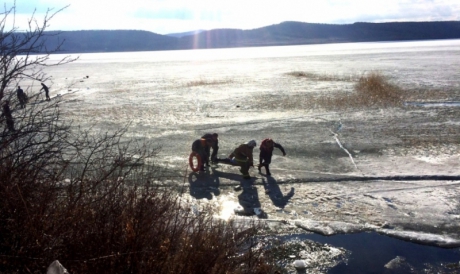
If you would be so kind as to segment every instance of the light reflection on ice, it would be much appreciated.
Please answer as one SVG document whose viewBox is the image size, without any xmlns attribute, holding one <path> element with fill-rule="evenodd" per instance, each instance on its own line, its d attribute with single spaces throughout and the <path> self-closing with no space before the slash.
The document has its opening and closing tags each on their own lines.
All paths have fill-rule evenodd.
<svg viewBox="0 0 460 274">
<path fill-rule="evenodd" d="M 230 200 L 226 200 L 228 199 L 224 197 L 220 197 L 219 201 L 220 203 L 219 207 L 220 211 L 218 213 L 215 217 L 225 220 L 229 220 L 233 215 L 234 217 L 234 210 L 238 205 L 238 203 L 234 201 Z"/>
<path fill-rule="evenodd" d="M 449 159 L 449 157 L 439 157 L 421 156 L 415 157 L 415 159 L 425 162 L 433 164 L 439 164 L 445 159 Z"/>
</svg>

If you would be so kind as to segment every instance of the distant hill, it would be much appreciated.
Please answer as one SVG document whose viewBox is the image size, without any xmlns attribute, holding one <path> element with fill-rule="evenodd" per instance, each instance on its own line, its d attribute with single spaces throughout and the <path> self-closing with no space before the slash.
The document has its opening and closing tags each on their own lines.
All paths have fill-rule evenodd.
<svg viewBox="0 0 460 274">
<path fill-rule="evenodd" d="M 51 32 L 46 43 L 49 48 L 65 40 L 62 51 L 68 53 L 105 52 L 140 51 L 147 51 L 214 48 L 267 46 L 355 42 L 424 40 L 439 39 L 460 39 L 460 21 L 441 21 L 439 22 L 399 22 L 377 23 L 359 23 L 338 25 L 334 24 L 322 24 L 295 22 L 285 22 L 278 24 L 250 30 L 232 29 L 217 29 L 190 34 L 184 33 L 178 34 L 162 35 L 146 31 L 132 30 L 107 30 L 75 31 Z"/>
<path fill-rule="evenodd" d="M 206 30 L 196 30 L 194 31 L 185 32 L 177 33 L 170 33 L 165 35 L 167 36 L 176 37 L 178 38 L 191 35 L 200 34 L 198 33 L 202 32 Z"/>
<path fill-rule="evenodd" d="M 328 43 L 357 42 L 384 41 L 420 40 L 435 39 L 449 39 L 460 38 L 460 21 L 446 21 L 444 22 L 406 22 L 384 23 L 358 23 L 342 25 L 324 24 L 318 24 L 295 22 L 286 22 L 261 28 L 250 30 L 226 29 L 220 29 L 207 31 L 191 36 L 187 36 L 180 38 L 179 47 L 183 49 L 194 48 L 212 48 L 235 47 L 287 45 Z"/>
<path fill-rule="evenodd" d="M 158 34 L 146 31 L 132 30 L 82 30 L 79 31 L 46 32 L 51 36 L 47 36 L 46 44 L 48 48 L 53 48 L 63 41 L 64 41 L 61 51 L 68 53 L 110 52 L 139 51 L 167 50 L 176 48 L 177 38 Z"/>
</svg>

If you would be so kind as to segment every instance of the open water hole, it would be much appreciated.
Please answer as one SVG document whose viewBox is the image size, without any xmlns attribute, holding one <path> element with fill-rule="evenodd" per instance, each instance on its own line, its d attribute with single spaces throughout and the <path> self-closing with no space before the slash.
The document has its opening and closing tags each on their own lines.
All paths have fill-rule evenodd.
<svg viewBox="0 0 460 274">
<path fill-rule="evenodd" d="M 451 264 L 455 266 L 450 269 L 448 273 L 460 273 L 460 269 L 458 267 L 460 259 L 460 248 L 443 248 L 418 244 L 397 239 L 373 232 L 365 232 L 354 234 L 342 234 L 330 236 L 324 236 L 317 234 L 299 234 L 291 235 L 289 238 L 293 237 L 299 240 L 310 240 L 336 247 L 341 247 L 351 252 L 349 257 L 347 263 L 341 263 L 328 271 L 329 274 L 358 273 L 401 273 L 388 271 L 384 266 L 389 262 L 397 257 L 404 257 L 407 263 L 414 267 L 417 272 L 427 268 L 427 265 L 438 266 Z"/>
</svg>

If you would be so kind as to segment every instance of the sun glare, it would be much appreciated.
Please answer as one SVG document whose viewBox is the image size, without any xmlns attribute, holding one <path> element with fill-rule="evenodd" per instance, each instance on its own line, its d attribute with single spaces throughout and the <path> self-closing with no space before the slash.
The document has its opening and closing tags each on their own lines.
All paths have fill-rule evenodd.
<svg viewBox="0 0 460 274">
<path fill-rule="evenodd" d="M 219 218 L 225 220 L 229 220 L 233 215 L 234 217 L 234 210 L 238 205 L 238 203 L 234 201 L 229 200 L 227 197 L 220 197 L 220 207 L 219 214 L 214 217 Z"/>
</svg>

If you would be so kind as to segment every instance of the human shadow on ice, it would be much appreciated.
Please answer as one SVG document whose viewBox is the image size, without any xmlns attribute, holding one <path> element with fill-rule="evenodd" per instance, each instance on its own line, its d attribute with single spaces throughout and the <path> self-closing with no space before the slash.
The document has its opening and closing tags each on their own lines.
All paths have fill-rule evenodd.
<svg viewBox="0 0 460 274">
<path fill-rule="evenodd" d="M 219 187 L 220 183 L 219 177 L 211 176 L 207 173 L 203 173 L 191 172 L 188 177 L 189 185 L 190 195 L 197 199 L 201 199 L 205 198 L 211 200 L 214 196 L 218 196 L 220 193 Z"/>
<path fill-rule="evenodd" d="M 240 174 L 230 173 L 220 171 L 215 168 L 211 168 L 212 170 L 212 175 L 210 176 L 215 176 L 219 181 L 219 178 L 224 178 L 230 181 L 239 183 L 234 187 L 235 191 L 242 191 L 238 196 L 239 206 L 234 209 L 235 214 L 240 215 L 247 216 L 251 216 L 255 215 L 259 218 L 263 218 L 264 219 L 268 217 L 266 213 L 261 209 L 261 204 L 259 199 L 258 190 L 254 183 L 255 178 L 253 177 L 249 180 L 243 178 Z"/>
<path fill-rule="evenodd" d="M 255 215 L 260 218 L 267 218 L 267 214 L 262 210 L 257 188 L 254 184 L 254 178 L 249 180 L 245 179 L 239 174 L 220 171 L 213 167 L 211 167 L 211 173 L 208 168 L 206 172 L 200 173 L 191 172 L 189 176 L 189 181 L 190 195 L 198 199 L 206 198 L 210 200 L 213 196 L 218 196 L 220 193 L 219 187 L 221 186 L 221 180 L 224 179 L 230 182 L 230 184 L 235 185 L 235 191 L 242 191 L 238 196 L 239 206 L 234 209 L 235 214 L 247 216 Z"/>
<path fill-rule="evenodd" d="M 220 171 L 213 167 L 206 167 L 206 172 L 191 172 L 188 179 L 189 183 L 190 195 L 197 199 L 201 199 L 206 198 L 210 200 L 213 196 L 219 196 L 220 192 L 219 188 L 221 184 L 221 179 L 225 179 L 233 184 L 241 185 L 244 179 L 241 178 L 241 175 L 233 173 L 229 173 Z"/>
<path fill-rule="evenodd" d="M 266 179 L 262 179 L 262 184 L 265 190 L 265 192 L 269 197 L 275 206 L 280 208 L 284 208 L 292 197 L 293 197 L 295 193 L 294 190 L 295 190 L 292 186 L 290 191 L 285 195 L 282 192 L 276 180 L 272 177 L 267 177 Z"/>
<path fill-rule="evenodd" d="M 234 209 L 235 214 L 247 216 L 251 216 L 255 215 L 259 218 L 264 219 L 268 218 L 268 215 L 261 208 L 261 204 L 259 199 L 258 190 L 256 186 L 254 185 L 252 181 L 244 180 L 241 183 L 242 194 L 241 192 L 238 196 L 238 200 L 240 205 Z"/>
</svg>

